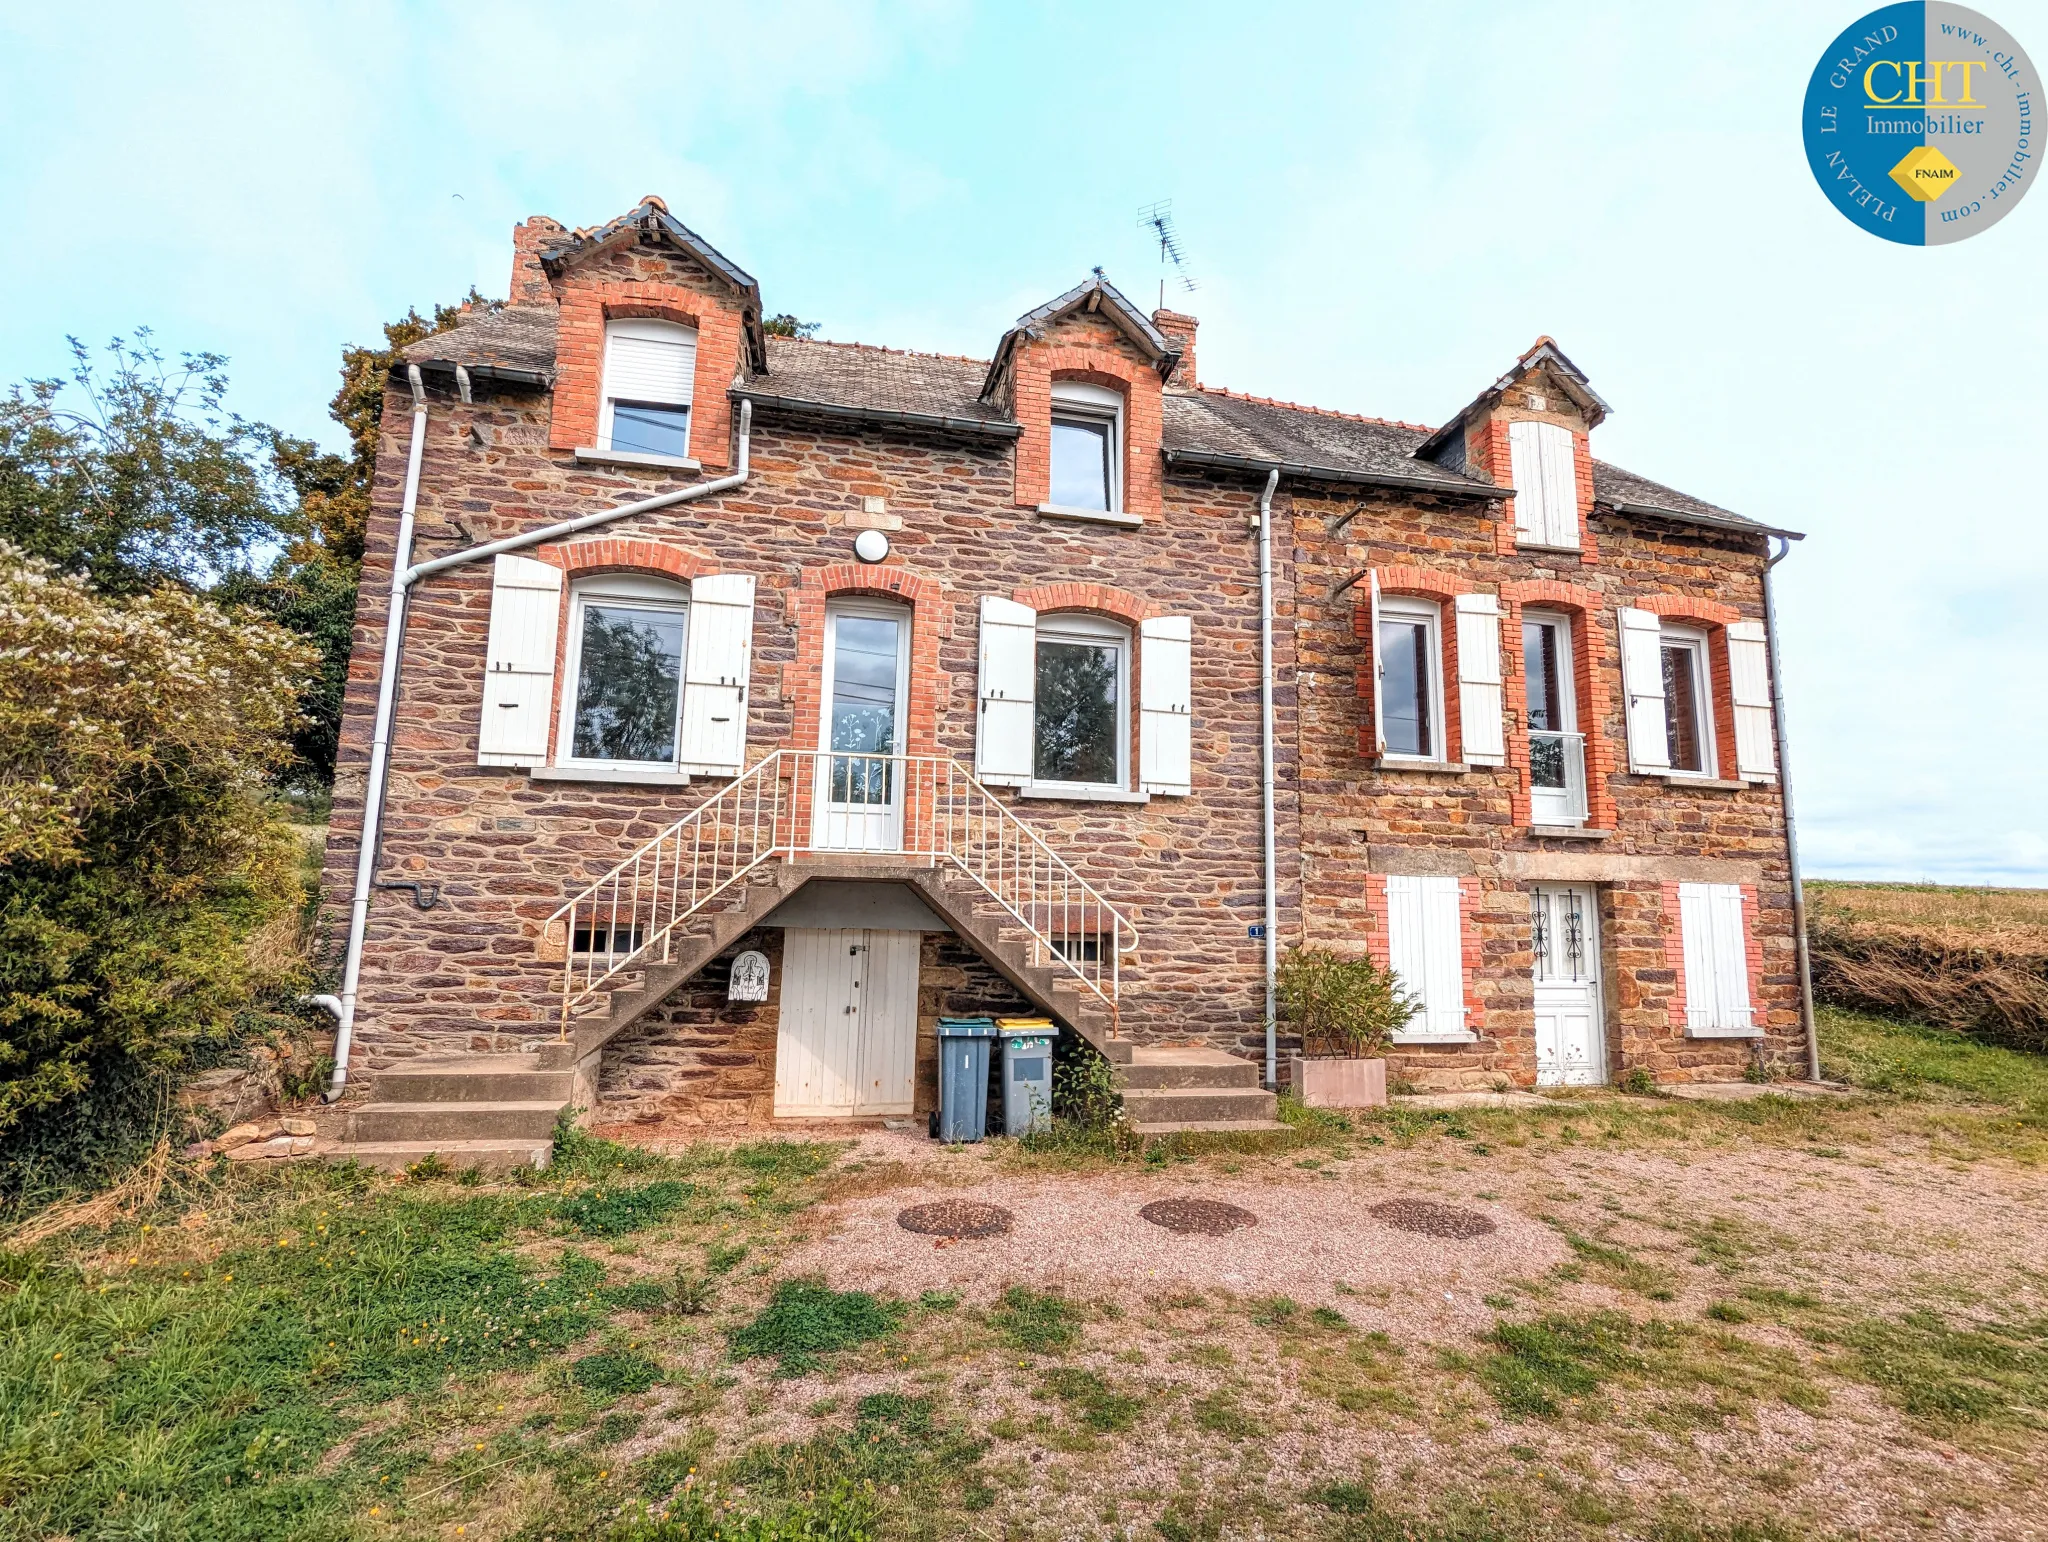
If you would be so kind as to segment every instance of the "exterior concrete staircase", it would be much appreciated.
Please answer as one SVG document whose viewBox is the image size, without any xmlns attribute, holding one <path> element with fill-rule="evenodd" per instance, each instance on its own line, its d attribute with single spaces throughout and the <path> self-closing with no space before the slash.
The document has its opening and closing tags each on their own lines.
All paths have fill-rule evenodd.
<svg viewBox="0 0 2048 1542">
<path fill-rule="evenodd" d="M 973 819 L 979 845 L 966 849 L 928 837 L 926 850 L 810 850 L 781 799 L 786 782 L 802 789 L 814 776 L 815 757 L 783 750 L 770 759 L 795 761 L 795 775 L 762 776 L 772 763 L 761 763 L 557 912 L 558 944 L 566 951 L 578 923 L 607 936 L 620 916 L 674 916 L 636 952 L 598 973 L 589 965 L 558 1039 L 522 1052 L 416 1061 L 375 1073 L 371 1101 L 346 1111 L 341 1142 L 327 1154 L 386 1168 L 403 1168 L 432 1155 L 454 1167 L 545 1166 L 557 1121 L 566 1111 L 594 1109 L 601 1052 L 813 878 L 884 880 L 907 884 L 1034 1005 L 1088 1041 L 1121 1069 L 1127 1112 L 1140 1134 L 1277 1129 L 1274 1095 L 1259 1087 L 1255 1064 L 1211 1049 L 1140 1048 L 1117 1033 L 1116 971 L 1096 961 L 1080 967 L 1058 956 L 1032 917 L 1071 912 L 1077 903 L 1096 917 L 1098 947 L 1111 956 L 1136 932 L 977 782 L 950 763 L 897 759 L 906 783 L 931 799 L 906 818 L 906 827 L 951 839 Z M 709 876 L 691 874 L 681 836 L 691 821 L 724 805 Z M 975 796 L 1021 833 L 1005 851 L 987 806 L 963 815 L 952 804 Z M 666 858 L 667 888 L 642 895 L 641 867 L 646 854 Z M 739 826 L 750 779 L 756 849 L 742 851 Z M 677 903 L 685 881 L 696 891 L 701 876 L 708 898 Z M 621 910 L 618 877 L 630 869 L 634 888 Z M 1027 861 L 1035 873 L 1028 894 L 1015 877 Z M 1000 839 L 990 863 L 987 831 L 993 822 Z M 762 817 L 763 782 L 777 801 Z M 940 774 L 950 803 L 940 806 Z"/>
</svg>

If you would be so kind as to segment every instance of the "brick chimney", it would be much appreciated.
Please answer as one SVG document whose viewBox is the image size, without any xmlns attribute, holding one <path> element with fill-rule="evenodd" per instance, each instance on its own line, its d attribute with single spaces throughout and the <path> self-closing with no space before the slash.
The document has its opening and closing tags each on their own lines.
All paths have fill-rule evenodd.
<svg viewBox="0 0 2048 1542">
<path fill-rule="evenodd" d="M 1197 317 L 1165 309 L 1157 309 L 1152 315 L 1152 323 L 1181 354 L 1180 361 L 1174 373 L 1166 383 L 1169 389 L 1192 391 L 1197 388 L 1196 355 Z"/>
<path fill-rule="evenodd" d="M 515 226 L 513 233 L 515 252 L 509 292 L 509 304 L 516 305 L 555 303 L 555 298 L 540 259 L 541 250 L 563 234 L 566 228 L 548 216 L 536 215 Z"/>
</svg>

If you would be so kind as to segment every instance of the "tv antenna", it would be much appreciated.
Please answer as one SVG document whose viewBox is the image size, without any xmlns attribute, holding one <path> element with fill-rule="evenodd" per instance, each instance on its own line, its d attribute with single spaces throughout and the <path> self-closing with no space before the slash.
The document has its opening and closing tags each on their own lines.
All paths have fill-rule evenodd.
<svg viewBox="0 0 2048 1542">
<path fill-rule="evenodd" d="M 1137 223 L 1152 230 L 1159 246 L 1159 256 L 1163 271 L 1170 262 L 1174 277 L 1185 292 L 1192 293 L 1199 289 L 1198 281 L 1189 270 L 1184 247 L 1173 220 L 1171 198 L 1144 206 L 1139 212 Z M 1167 277 L 1162 270 L 1159 304 L 1163 310 Z"/>
</svg>

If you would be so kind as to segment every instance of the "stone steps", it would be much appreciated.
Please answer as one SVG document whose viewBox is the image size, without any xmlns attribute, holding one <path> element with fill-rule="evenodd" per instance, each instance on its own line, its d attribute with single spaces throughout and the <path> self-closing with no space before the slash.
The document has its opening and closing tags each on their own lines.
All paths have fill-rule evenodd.
<svg viewBox="0 0 2048 1542">
<path fill-rule="evenodd" d="M 416 1061 L 382 1070 L 376 1074 L 376 1093 L 380 1103 L 418 1104 L 448 1102 L 529 1102 L 551 1100 L 564 1104 L 572 1094 L 573 1072 L 568 1068 L 543 1068 L 534 1054 L 479 1055 Z"/>
<path fill-rule="evenodd" d="M 1221 1121 L 1273 1120 L 1278 1105 L 1274 1093 L 1258 1087 L 1217 1087 L 1213 1086 L 1158 1089 L 1127 1089 L 1123 1095 L 1126 1114 L 1134 1124 L 1158 1123 L 1205 1124 Z"/>
<path fill-rule="evenodd" d="M 1178 1121 L 1134 1121 L 1131 1127 L 1138 1136 L 1147 1137 L 1177 1134 L 1276 1133 L 1287 1131 L 1290 1127 L 1275 1119 L 1253 1119 Z"/>
<path fill-rule="evenodd" d="M 552 1153 L 552 1138 L 545 1140 L 519 1139 L 447 1139 L 435 1141 L 412 1141 L 344 1142 L 317 1154 L 335 1161 L 352 1160 L 381 1171 L 401 1171 L 433 1156 L 457 1173 L 472 1167 L 487 1173 L 502 1173 L 522 1168 L 545 1169 Z"/>
<path fill-rule="evenodd" d="M 473 1140 L 489 1141 L 510 1140 L 551 1142 L 556 1122 L 567 1102 L 565 1098 L 500 1102 L 477 1099 L 408 1102 L 380 1101 L 359 1106 L 349 1116 L 349 1137 L 352 1142 L 373 1144 Z"/>
<path fill-rule="evenodd" d="M 1127 1090 L 1144 1090 L 1198 1088 L 1257 1088 L 1259 1084 L 1259 1065 L 1221 1051 L 1204 1048 L 1173 1048 L 1134 1046 L 1131 1061 L 1122 1068 L 1122 1082 Z"/>
</svg>

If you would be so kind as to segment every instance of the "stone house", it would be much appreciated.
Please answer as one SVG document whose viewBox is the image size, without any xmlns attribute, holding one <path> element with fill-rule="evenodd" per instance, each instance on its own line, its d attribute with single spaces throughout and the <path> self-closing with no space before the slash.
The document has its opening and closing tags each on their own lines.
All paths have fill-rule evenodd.
<svg viewBox="0 0 2048 1542">
<path fill-rule="evenodd" d="M 1198 381 L 1194 317 L 1139 310 L 1099 274 L 1022 317 L 981 361 L 767 334 L 757 282 L 651 198 L 611 223 L 575 232 L 539 216 L 517 227 L 510 301 L 410 347 L 389 385 L 328 858 L 328 901 L 357 941 L 339 999 L 349 1129 L 360 1155 L 391 1162 L 429 1149 L 527 1161 L 565 1104 L 650 1135 L 793 1118 L 923 1115 L 933 1104 L 939 1016 L 1043 1012 L 1118 1063 L 1141 1124 L 1258 1124 L 1272 1117 L 1268 950 L 1321 943 L 1388 961 L 1423 1003 L 1390 1057 L 1393 1077 L 1425 1088 L 1733 1078 L 1754 1064 L 1803 1072 L 1807 1050 L 1765 622 L 1772 529 L 1594 459 L 1589 441 L 1609 408 L 1548 338 L 1436 429 L 1243 396 Z"/>
</svg>

